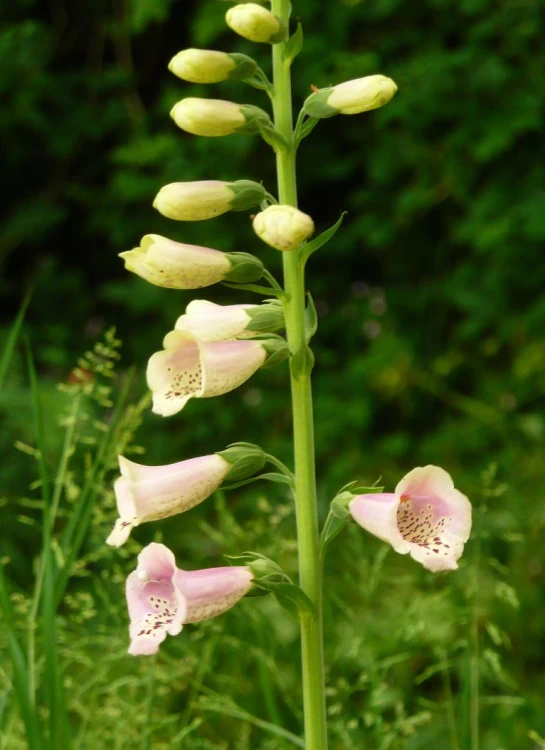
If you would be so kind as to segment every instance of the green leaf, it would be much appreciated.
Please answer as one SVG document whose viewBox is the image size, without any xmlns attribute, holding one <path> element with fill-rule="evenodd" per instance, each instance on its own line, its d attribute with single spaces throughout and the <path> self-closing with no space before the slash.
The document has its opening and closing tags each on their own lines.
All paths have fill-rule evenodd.
<svg viewBox="0 0 545 750">
<path fill-rule="evenodd" d="M 340 227 L 347 212 L 343 212 L 335 224 L 331 227 L 323 232 L 317 237 L 305 245 L 302 249 L 300 255 L 301 263 L 304 265 L 310 256 L 331 239 L 336 233 Z"/>
<path fill-rule="evenodd" d="M 309 291 L 308 296 L 308 302 L 305 311 L 305 335 L 308 344 L 316 332 L 318 327 L 318 320 L 316 308 L 312 296 Z"/>
<path fill-rule="evenodd" d="M 10 329 L 4 349 L 0 358 L 0 388 L 3 386 L 4 380 L 10 365 L 15 347 L 20 334 L 25 315 L 31 298 L 31 292 L 27 292 L 19 309 L 17 316 Z"/>
<path fill-rule="evenodd" d="M 296 30 L 287 41 L 284 47 L 282 55 L 282 59 L 290 65 L 302 49 L 303 43 L 303 33 L 301 24 L 298 20 Z"/>
<path fill-rule="evenodd" d="M 278 601 L 284 609 L 297 619 L 304 616 L 309 616 L 314 617 L 315 611 L 313 603 L 301 588 L 290 582 L 279 582 L 269 581 L 265 579 L 260 579 L 255 581 L 256 585 L 265 590 L 275 595 Z"/>
</svg>

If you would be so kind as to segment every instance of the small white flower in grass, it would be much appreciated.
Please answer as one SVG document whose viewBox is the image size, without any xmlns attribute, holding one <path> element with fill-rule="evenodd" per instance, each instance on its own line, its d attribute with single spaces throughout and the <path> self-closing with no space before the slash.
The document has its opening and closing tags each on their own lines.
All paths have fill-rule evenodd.
<svg viewBox="0 0 545 750">
<path fill-rule="evenodd" d="M 160 466 L 149 466 L 138 464 L 119 455 L 119 463 L 121 475 L 114 483 L 114 489 L 119 517 L 112 532 L 107 540 L 107 545 L 120 546 L 127 540 L 133 528 L 143 523 L 159 520 L 191 509 L 209 497 L 220 485 L 231 469 L 231 464 L 219 455 L 214 454 Z"/>
<path fill-rule="evenodd" d="M 237 388 L 255 373 L 265 362 L 272 350 L 285 349 L 285 342 L 274 340 L 233 340 L 207 343 L 197 339 L 185 331 L 175 330 L 166 335 L 163 344 L 164 350 L 156 353 L 149 360 L 147 371 L 147 383 L 153 395 L 153 412 L 165 416 L 170 416 L 180 411 L 190 398 L 206 398 L 221 395 Z"/>
<path fill-rule="evenodd" d="M 129 651 L 130 655 L 150 655 L 156 653 L 168 634 L 175 635 L 180 633 L 184 624 L 202 621 L 222 614 L 236 604 L 251 588 L 253 575 L 247 566 L 226 567 L 187 571 L 177 568 L 173 553 L 162 544 L 152 543 L 142 550 L 138 558 L 138 568 L 127 577 L 126 593 L 130 622 L 129 632 L 131 640 Z"/>
<path fill-rule="evenodd" d="M 449 474 L 441 468 L 430 465 L 413 469 L 398 484 L 394 493 L 380 493 L 355 496 L 348 504 L 349 511 L 358 524 L 379 538 L 391 544 L 395 551 L 402 554 L 407 554 L 431 571 L 453 570 L 458 567 L 457 562 L 470 535 L 472 510 L 469 499 L 456 489 Z"/>
</svg>

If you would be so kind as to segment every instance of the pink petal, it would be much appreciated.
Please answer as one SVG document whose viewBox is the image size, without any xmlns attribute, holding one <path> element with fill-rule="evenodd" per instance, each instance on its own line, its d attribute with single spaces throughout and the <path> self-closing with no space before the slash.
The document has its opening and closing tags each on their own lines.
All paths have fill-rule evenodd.
<svg viewBox="0 0 545 750">
<path fill-rule="evenodd" d="M 222 614 L 236 604 L 250 589 L 253 576 L 249 568 L 240 566 L 232 566 L 190 571 L 177 570 L 176 583 L 185 596 L 187 603 L 187 614 L 184 622 L 188 623 L 202 621 Z"/>
<path fill-rule="evenodd" d="M 247 340 L 235 340 L 212 343 L 204 343 L 200 344 L 203 379 L 203 388 L 202 397 L 211 397 L 224 394 L 238 387 L 254 374 L 265 361 L 267 355 L 265 349 L 259 342 Z"/>
<path fill-rule="evenodd" d="M 349 511 L 356 522 L 368 531 L 384 541 L 390 543 L 395 550 L 403 555 L 409 552 L 410 545 L 405 541 L 399 531 L 397 521 L 397 510 L 399 506 L 399 499 L 394 493 L 377 493 L 356 496 L 349 504 Z"/>
</svg>

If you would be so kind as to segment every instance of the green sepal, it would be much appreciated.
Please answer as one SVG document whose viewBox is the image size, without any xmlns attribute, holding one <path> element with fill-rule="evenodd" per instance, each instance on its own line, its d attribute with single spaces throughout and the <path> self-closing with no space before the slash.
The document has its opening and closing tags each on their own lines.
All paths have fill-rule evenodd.
<svg viewBox="0 0 545 750">
<path fill-rule="evenodd" d="M 231 209 L 234 211 L 241 211 L 248 210 L 260 204 L 266 198 L 266 192 L 264 187 L 259 183 L 249 180 L 239 180 L 228 184 L 234 195 L 230 202 Z"/>
<path fill-rule="evenodd" d="M 228 56 L 235 62 L 236 66 L 234 70 L 230 71 L 228 78 L 230 80 L 243 80 L 252 77 L 258 68 L 257 62 L 248 56 L 240 53 L 228 53 Z"/>
<path fill-rule="evenodd" d="M 305 335 L 306 341 L 308 344 L 316 332 L 318 327 L 318 318 L 316 308 L 312 296 L 309 291 L 307 305 L 305 309 Z"/>
<path fill-rule="evenodd" d="M 310 375 L 314 366 L 315 359 L 313 354 L 307 343 L 303 342 L 295 354 L 291 357 L 290 368 L 293 377 L 297 380 L 302 376 Z"/>
<path fill-rule="evenodd" d="M 256 123 L 260 134 L 263 139 L 267 143 L 276 151 L 280 150 L 284 150 L 287 148 L 288 144 L 286 140 L 276 129 L 270 120 L 267 122 L 260 121 Z"/>
<path fill-rule="evenodd" d="M 263 276 L 264 266 L 261 260 L 251 254 L 240 252 L 235 252 L 231 253 L 225 253 L 232 265 L 232 269 L 225 275 L 224 279 L 231 282 L 242 283 L 252 282 L 258 280 Z"/>
<path fill-rule="evenodd" d="M 229 446 L 223 451 L 217 452 L 217 454 L 232 466 L 226 475 L 223 481 L 235 482 L 247 479 L 263 468 L 266 462 L 266 456 L 262 449 L 258 446 L 250 443 L 236 443 Z"/>
<path fill-rule="evenodd" d="M 319 122 L 319 118 L 311 117 L 307 117 L 297 128 L 295 134 L 295 143 L 297 147 L 298 147 L 302 140 L 309 135 Z"/>
<path fill-rule="evenodd" d="M 261 128 L 273 128 L 272 122 L 267 112 L 260 108 L 253 105 L 241 105 L 240 110 L 245 118 L 246 124 L 239 128 L 237 128 L 237 133 L 250 135 L 254 135 L 261 132 Z"/>
<path fill-rule="evenodd" d="M 304 264 L 310 256 L 331 239 L 336 233 L 340 227 L 347 212 L 343 212 L 335 224 L 331 227 L 323 232 L 311 241 L 305 244 L 301 250 L 300 257 L 301 263 Z"/>
<path fill-rule="evenodd" d="M 251 319 L 245 330 L 256 332 L 271 332 L 283 328 L 285 324 L 285 317 L 282 304 L 277 300 L 272 300 L 246 311 Z"/>
<path fill-rule="evenodd" d="M 290 65 L 300 52 L 303 45 L 303 37 L 302 26 L 300 22 L 297 22 L 297 28 L 287 41 L 282 54 L 282 60 Z"/>
<path fill-rule="evenodd" d="M 251 483 L 262 480 L 270 481 L 274 483 L 285 484 L 291 487 L 292 483 L 289 477 L 279 472 L 265 472 L 267 473 L 257 475 L 246 479 L 227 484 L 222 484 L 222 490 L 233 490 Z"/>
<path fill-rule="evenodd" d="M 321 119 L 329 118 L 339 113 L 338 109 L 326 103 L 333 90 L 333 86 L 329 88 L 321 89 L 318 91 L 311 94 L 305 101 L 303 105 L 304 112 L 310 117 Z"/>
<path fill-rule="evenodd" d="M 265 340 L 260 342 L 267 352 L 269 356 L 262 366 L 262 370 L 264 368 L 271 367 L 288 359 L 289 355 L 289 349 L 286 341 L 280 337 Z"/>
<path fill-rule="evenodd" d="M 287 25 L 282 22 L 276 15 L 275 18 L 279 21 L 280 25 L 278 31 L 269 38 L 268 43 L 275 44 L 283 42 L 288 38 L 289 31 Z"/>
</svg>

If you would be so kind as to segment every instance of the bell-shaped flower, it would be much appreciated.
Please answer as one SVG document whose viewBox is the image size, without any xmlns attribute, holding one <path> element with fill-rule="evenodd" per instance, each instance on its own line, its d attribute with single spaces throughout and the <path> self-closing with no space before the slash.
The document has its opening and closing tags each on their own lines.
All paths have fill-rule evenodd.
<svg viewBox="0 0 545 750">
<path fill-rule="evenodd" d="M 210 248 L 180 243 L 158 235 L 152 234 L 143 237 L 139 247 L 119 254 L 127 269 L 149 282 L 157 286 L 174 289 L 196 289 L 205 287 L 224 280 L 245 283 L 260 279 L 264 271 L 263 263 L 257 258 L 246 253 L 225 253 Z"/>
<path fill-rule="evenodd" d="M 383 75 L 374 75 L 348 81 L 335 86 L 316 90 L 304 101 L 303 110 L 307 115 L 316 118 L 327 118 L 339 114 L 352 115 L 379 108 L 388 103 L 393 97 L 397 90 L 397 86 L 393 80 Z"/>
<path fill-rule="evenodd" d="M 356 496 L 348 503 L 349 511 L 357 523 L 376 536 L 392 545 L 395 551 L 402 554 L 410 553 L 411 557 L 431 571 L 456 570 L 458 559 L 462 556 L 464 545 L 470 536 L 472 511 L 469 499 L 456 489 L 449 474 L 441 468 L 429 465 L 416 468 L 407 474 L 398 484 L 394 493 L 365 494 Z"/>
<path fill-rule="evenodd" d="M 138 555 L 138 568 L 127 577 L 126 593 L 130 622 L 129 632 L 131 640 L 129 651 L 130 655 L 150 655 L 156 653 L 167 634 L 174 635 L 180 633 L 184 624 L 202 621 L 222 614 L 236 604 L 250 589 L 253 576 L 248 567 L 242 566 L 214 568 L 195 571 L 185 571 L 177 568 L 173 553 L 163 544 L 151 543 Z"/>
<path fill-rule="evenodd" d="M 191 509 L 209 497 L 220 485 L 232 468 L 232 464 L 220 455 L 212 454 L 162 466 L 149 466 L 138 464 L 119 455 L 119 463 L 121 475 L 114 483 L 114 489 L 119 517 L 112 532 L 107 540 L 107 544 L 118 547 L 123 544 L 128 538 L 133 528 L 142 523 L 159 520 Z"/>
<path fill-rule="evenodd" d="M 314 231 L 314 223 L 311 217 L 296 208 L 289 205 L 271 205 L 256 215 L 253 220 L 253 227 L 255 232 L 264 242 L 281 251 L 289 251 L 297 249 L 301 243 L 309 237 Z"/>
<path fill-rule="evenodd" d="M 195 135 L 209 137 L 218 137 L 238 133 L 251 135 L 259 132 L 260 124 L 273 127 L 269 116 L 264 110 L 252 105 L 243 105 L 223 100 L 188 97 L 175 104 L 170 113 L 174 121 L 182 130 Z"/>
<path fill-rule="evenodd" d="M 154 201 L 153 206 L 165 217 L 181 221 L 196 221 L 209 219 L 230 211 L 241 211 L 250 209 L 260 204 L 266 198 L 266 191 L 261 184 L 248 180 L 240 180 L 232 182 L 213 180 L 206 181 L 184 182 L 171 183 L 161 188 Z"/>
<path fill-rule="evenodd" d="M 278 339 L 256 340 L 232 340 L 208 343 L 199 340 L 184 331 L 174 330 L 167 334 L 163 342 L 163 350 L 152 355 L 149 361 L 147 371 L 147 382 L 153 396 L 153 412 L 165 416 L 170 416 L 180 411 L 190 398 L 206 398 L 221 395 L 235 389 L 247 380 L 263 365 L 270 355 L 278 356 L 287 350 L 286 344 Z"/>
<path fill-rule="evenodd" d="M 251 41 L 261 43 L 276 43 L 284 41 L 288 35 L 288 29 L 282 21 L 270 11 L 256 3 L 243 3 L 233 6 L 226 14 L 226 24 L 234 31 L 241 36 Z"/>
<path fill-rule="evenodd" d="M 251 58 L 241 53 L 228 53 L 220 51 L 190 48 L 182 51 L 173 57 L 168 67 L 171 72 L 184 81 L 204 84 L 221 82 L 229 79 L 234 80 L 242 80 L 252 77 L 257 69 L 257 63 Z"/>
<path fill-rule="evenodd" d="M 243 304 L 223 306 L 204 300 L 194 300 L 186 307 L 186 313 L 177 320 L 175 329 L 186 332 L 203 342 L 214 342 L 237 338 L 252 338 L 264 332 L 271 332 L 283 326 L 284 322 L 284 315 L 281 304 L 275 300 L 261 305 Z"/>
</svg>

